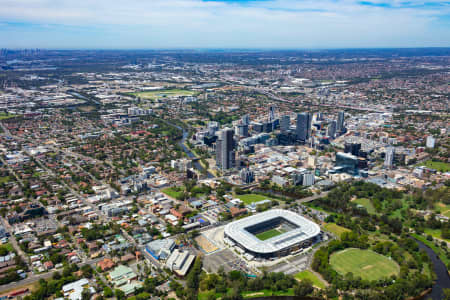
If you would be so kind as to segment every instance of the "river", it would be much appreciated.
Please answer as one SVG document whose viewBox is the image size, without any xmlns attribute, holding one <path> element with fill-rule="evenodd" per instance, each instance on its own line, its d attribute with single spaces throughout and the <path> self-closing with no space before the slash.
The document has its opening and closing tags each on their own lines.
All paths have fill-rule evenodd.
<svg viewBox="0 0 450 300">
<path fill-rule="evenodd" d="M 87 101 L 91 101 L 98 105 L 102 105 L 101 104 L 100 102 L 93 99 L 90 99 L 76 92 L 69 92 L 69 94 Z"/>
<path fill-rule="evenodd" d="M 425 250 L 427 254 L 431 260 L 433 264 L 434 271 L 436 275 L 437 279 L 432 288 L 432 292 L 423 298 L 425 299 L 440 300 L 444 298 L 443 291 L 444 288 L 450 288 L 450 277 L 447 268 L 440 258 L 436 254 L 432 249 L 419 240 L 415 239 L 419 246 L 419 248 Z"/>
<path fill-rule="evenodd" d="M 184 144 L 186 140 L 189 135 L 188 131 L 184 130 L 185 129 L 177 125 L 164 120 L 166 123 L 177 128 L 177 129 L 182 130 L 183 134 L 181 141 L 179 143 L 180 146 L 183 150 L 188 156 L 189 158 L 194 159 L 198 157 Z M 204 172 L 204 168 L 203 167 L 200 163 L 199 161 L 193 161 L 193 165 L 195 169 L 199 170 L 200 172 Z M 214 178 L 215 176 L 207 170 L 206 173 L 207 178 Z"/>
</svg>

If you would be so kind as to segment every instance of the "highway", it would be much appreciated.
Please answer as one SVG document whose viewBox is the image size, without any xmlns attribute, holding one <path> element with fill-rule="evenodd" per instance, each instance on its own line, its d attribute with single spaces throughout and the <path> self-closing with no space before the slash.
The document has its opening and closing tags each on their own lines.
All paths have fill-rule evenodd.
<svg viewBox="0 0 450 300">
<path fill-rule="evenodd" d="M 246 87 L 247 89 L 255 91 L 267 96 L 272 99 L 277 101 L 291 103 L 294 101 L 288 100 L 287 100 L 276 95 L 264 89 L 260 88 L 250 87 Z"/>
<path fill-rule="evenodd" d="M 391 112 L 391 111 L 372 108 L 364 107 L 358 107 L 346 105 L 338 104 L 310 104 L 313 105 L 318 106 L 329 107 L 353 110 L 374 112 L 383 113 Z M 295 101 L 289 100 L 287 100 L 267 90 L 260 88 L 251 87 L 247 87 L 247 89 L 255 91 L 267 96 L 273 100 L 291 103 Z"/>
</svg>

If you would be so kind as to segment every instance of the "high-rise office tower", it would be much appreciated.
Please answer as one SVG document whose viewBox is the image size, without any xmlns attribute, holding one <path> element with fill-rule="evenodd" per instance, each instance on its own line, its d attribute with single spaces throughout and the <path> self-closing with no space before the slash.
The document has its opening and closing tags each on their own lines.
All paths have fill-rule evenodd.
<svg viewBox="0 0 450 300">
<path fill-rule="evenodd" d="M 236 126 L 237 131 L 236 129 L 236 134 L 240 137 L 247 137 L 249 136 L 248 129 L 248 125 L 246 124 L 240 124 Z"/>
<path fill-rule="evenodd" d="M 337 154 L 336 152 L 336 166 L 339 167 L 343 167 L 346 172 L 356 173 L 357 171 L 359 161 L 357 157 L 349 153 L 338 152 Z"/>
<path fill-rule="evenodd" d="M 249 125 L 250 123 L 250 119 L 248 114 L 247 114 L 243 116 L 242 119 L 242 124 L 245 125 Z"/>
<path fill-rule="evenodd" d="M 328 125 L 327 134 L 329 137 L 333 138 L 335 137 L 337 124 L 336 120 L 332 120 Z"/>
<path fill-rule="evenodd" d="M 218 132 L 218 138 L 216 146 L 216 162 L 217 168 L 224 170 L 232 168 L 235 166 L 235 153 L 234 149 L 233 130 L 229 128 L 226 128 Z"/>
<path fill-rule="evenodd" d="M 288 115 L 283 115 L 281 118 L 280 126 L 280 130 L 283 132 L 285 132 L 289 130 L 290 126 L 290 116 Z"/>
<path fill-rule="evenodd" d="M 386 150 L 385 157 L 384 166 L 388 168 L 391 168 L 393 165 L 395 150 L 393 147 L 391 147 Z"/>
<path fill-rule="evenodd" d="M 297 114 L 297 124 L 296 131 L 297 139 L 302 141 L 306 141 L 310 136 L 311 124 L 311 116 L 309 113 L 305 112 L 306 113 L 301 113 Z"/>
<path fill-rule="evenodd" d="M 347 153 L 351 153 L 352 155 L 359 156 L 359 155 L 361 148 L 361 143 L 345 143 L 344 146 L 344 152 Z"/>
<path fill-rule="evenodd" d="M 269 109 L 269 122 L 273 122 L 275 119 L 274 107 L 272 106 L 270 106 Z"/>
<path fill-rule="evenodd" d="M 308 140 L 311 136 L 311 130 L 312 118 L 312 114 L 310 113 L 308 113 L 307 131 L 307 138 Z"/>
<path fill-rule="evenodd" d="M 345 118 L 344 111 L 340 111 L 338 114 L 337 127 L 337 132 L 341 133 L 344 132 L 345 127 L 344 122 L 345 122 Z"/>
<path fill-rule="evenodd" d="M 219 128 L 219 123 L 215 121 L 210 121 L 208 124 L 208 135 L 212 136 L 215 135 L 216 132 Z"/>
</svg>

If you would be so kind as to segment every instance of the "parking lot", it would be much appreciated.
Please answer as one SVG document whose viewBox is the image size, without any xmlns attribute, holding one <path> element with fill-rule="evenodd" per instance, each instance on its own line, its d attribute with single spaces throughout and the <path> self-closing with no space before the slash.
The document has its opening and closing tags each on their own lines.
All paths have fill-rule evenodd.
<svg viewBox="0 0 450 300">
<path fill-rule="evenodd" d="M 204 257 L 203 265 L 205 270 L 209 272 L 217 273 L 220 267 L 223 267 L 225 272 L 228 272 L 232 270 L 239 270 L 249 274 L 253 273 L 248 269 L 248 268 L 246 263 L 236 255 L 229 249 L 225 249 L 220 251 L 213 253 Z"/>
<path fill-rule="evenodd" d="M 217 273 L 217 272 L 221 266 L 223 266 L 225 271 L 226 272 L 230 272 L 231 268 L 229 264 L 238 259 L 236 255 L 230 250 L 229 249 L 226 249 L 219 251 L 209 255 L 205 255 L 203 264 L 205 269 L 209 272 Z"/>
</svg>

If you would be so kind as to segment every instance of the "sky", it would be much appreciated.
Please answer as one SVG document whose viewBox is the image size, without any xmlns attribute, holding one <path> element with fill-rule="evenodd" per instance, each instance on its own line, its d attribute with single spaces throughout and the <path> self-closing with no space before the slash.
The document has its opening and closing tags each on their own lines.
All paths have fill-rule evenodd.
<svg viewBox="0 0 450 300">
<path fill-rule="evenodd" d="M 0 0 L 0 48 L 94 49 L 192 49 L 215 48 L 283 49 L 364 48 L 417 47 L 450 47 L 450 1 L 402 0 L 370 0 L 366 1 L 342 0 L 70 0 Z"/>
</svg>

